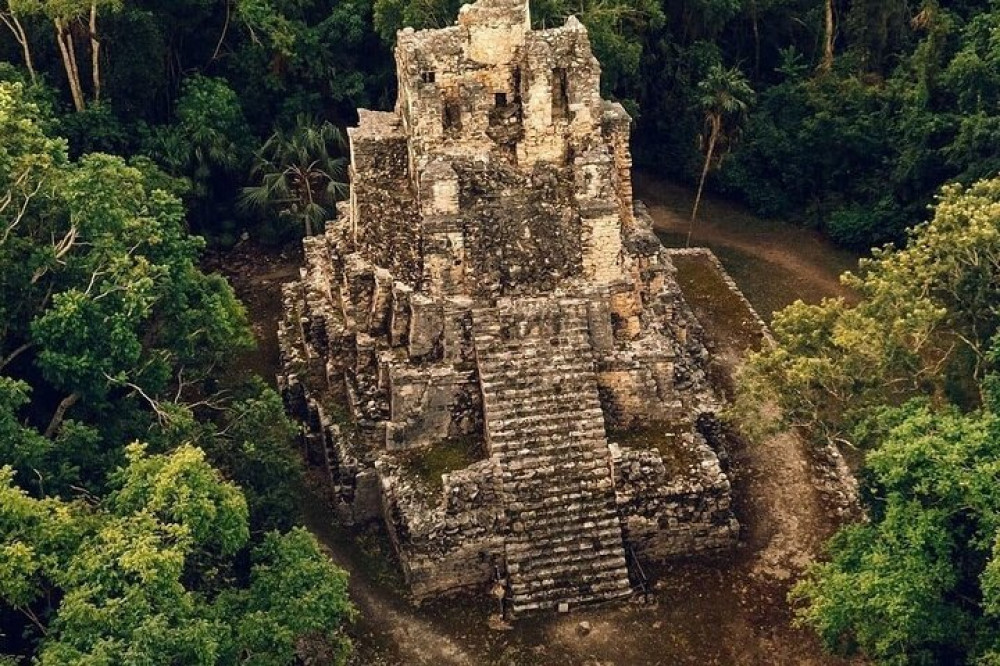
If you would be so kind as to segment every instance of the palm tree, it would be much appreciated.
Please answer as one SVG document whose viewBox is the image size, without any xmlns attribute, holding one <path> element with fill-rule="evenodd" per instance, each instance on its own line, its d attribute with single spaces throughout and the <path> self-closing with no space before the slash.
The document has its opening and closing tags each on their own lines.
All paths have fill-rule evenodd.
<svg viewBox="0 0 1000 666">
<path fill-rule="evenodd" d="M 335 202 L 346 194 L 346 143 L 342 133 L 337 127 L 326 121 L 321 122 L 301 114 L 290 132 L 279 128 L 265 142 L 256 154 L 250 177 L 260 184 L 243 188 L 239 203 L 242 208 L 277 214 L 303 224 L 306 235 L 311 235 L 322 226 L 323 222 L 333 215 Z"/>
<path fill-rule="evenodd" d="M 824 43 L 823 54 L 819 68 L 821 72 L 828 73 L 832 70 L 834 58 L 834 42 L 836 26 L 835 25 L 834 0 L 825 0 L 824 5 Z"/>
<path fill-rule="evenodd" d="M 691 217 L 687 239 L 689 245 L 705 182 L 711 167 L 719 141 L 731 135 L 739 126 L 753 100 L 755 94 L 746 78 L 738 68 L 723 69 L 720 65 L 714 65 L 709 71 L 706 77 L 698 85 L 698 103 L 704 114 L 705 124 L 708 130 L 708 139 L 704 163 Z"/>
</svg>

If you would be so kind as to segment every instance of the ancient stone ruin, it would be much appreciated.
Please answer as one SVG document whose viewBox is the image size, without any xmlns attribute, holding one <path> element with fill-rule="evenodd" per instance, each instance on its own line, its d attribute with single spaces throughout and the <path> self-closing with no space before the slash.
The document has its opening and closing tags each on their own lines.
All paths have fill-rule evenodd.
<svg viewBox="0 0 1000 666">
<path fill-rule="evenodd" d="M 301 279 L 284 287 L 286 315 L 279 328 L 283 360 L 282 388 L 290 408 L 305 418 L 311 453 L 330 473 L 339 519 L 347 523 L 384 520 L 408 583 L 417 599 L 465 588 L 502 590 L 508 612 L 515 614 L 627 597 L 641 580 L 637 563 L 731 546 L 739 534 L 730 507 L 731 488 L 715 450 L 718 400 L 706 377 L 706 353 L 696 321 L 682 298 L 669 257 L 654 235 L 644 208 L 632 199 L 629 142 L 630 118 L 622 107 L 599 97 L 600 68 L 591 50 L 586 29 L 573 17 L 559 28 L 532 30 L 526 1 L 480 0 L 461 9 L 457 25 L 440 30 L 401 30 L 395 52 L 399 92 L 395 112 L 359 111 L 359 126 L 350 130 L 351 193 L 323 235 L 306 239 Z"/>
</svg>

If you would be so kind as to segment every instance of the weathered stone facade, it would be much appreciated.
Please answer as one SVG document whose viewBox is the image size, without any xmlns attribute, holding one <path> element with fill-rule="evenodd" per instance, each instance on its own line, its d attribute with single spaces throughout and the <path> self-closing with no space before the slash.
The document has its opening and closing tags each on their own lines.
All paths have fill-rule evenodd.
<svg viewBox="0 0 1000 666">
<path fill-rule="evenodd" d="M 284 370 L 280 380 L 289 407 L 306 420 L 311 454 L 330 471 L 339 518 L 349 524 L 383 518 L 414 594 L 419 598 L 500 581 L 512 614 L 620 598 L 631 594 L 630 557 L 656 559 L 733 545 L 739 533 L 730 509 L 730 485 L 705 432 L 718 403 L 704 372 L 707 354 L 697 325 L 677 287 L 672 263 L 656 238 L 644 208 L 631 199 L 629 117 L 621 106 L 599 98 L 600 69 L 583 26 L 572 17 L 560 28 L 531 31 L 527 4 L 516 0 L 482 0 L 462 8 L 457 25 L 439 30 L 401 30 L 396 48 L 399 94 L 395 112 L 359 111 L 360 125 L 351 130 L 351 194 L 324 235 L 306 239 L 301 279 L 285 287 L 286 315 L 279 328 Z"/>
</svg>

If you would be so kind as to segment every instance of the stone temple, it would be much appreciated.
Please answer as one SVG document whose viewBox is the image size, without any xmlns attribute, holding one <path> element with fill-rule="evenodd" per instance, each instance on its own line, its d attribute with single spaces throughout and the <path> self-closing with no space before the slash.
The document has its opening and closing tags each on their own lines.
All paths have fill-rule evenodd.
<svg viewBox="0 0 1000 666">
<path fill-rule="evenodd" d="M 360 124 L 349 131 L 351 194 L 322 236 L 307 238 L 301 279 L 284 287 L 285 316 L 279 328 L 283 367 L 280 381 L 288 406 L 307 423 L 309 455 L 330 473 L 338 519 L 349 524 L 383 520 L 411 591 L 419 599 L 465 588 L 501 592 L 511 615 L 624 598 L 641 582 L 641 563 L 732 546 L 740 529 L 730 509 L 731 489 L 716 452 L 718 399 L 706 376 L 707 356 L 696 321 L 681 295 L 670 258 L 651 230 L 649 217 L 631 195 L 630 118 L 622 107 L 599 96 L 600 70 L 583 25 L 571 16 L 562 27 L 532 30 L 526 1 L 482 0 L 461 9 L 456 25 L 439 30 L 401 30 L 395 52 L 399 93 L 394 112 L 359 111 Z"/>
</svg>

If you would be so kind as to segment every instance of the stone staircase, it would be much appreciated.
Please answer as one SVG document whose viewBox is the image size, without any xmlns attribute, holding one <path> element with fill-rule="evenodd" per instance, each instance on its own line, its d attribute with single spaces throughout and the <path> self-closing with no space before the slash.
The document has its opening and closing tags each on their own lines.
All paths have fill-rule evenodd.
<svg viewBox="0 0 1000 666">
<path fill-rule="evenodd" d="M 483 396 L 487 444 L 499 463 L 506 521 L 505 550 L 511 610 L 515 614 L 622 598 L 631 593 L 611 471 L 609 453 L 595 375 L 585 300 L 533 298 L 505 301 L 495 308 L 475 309 L 473 319 L 476 354 Z"/>
</svg>

